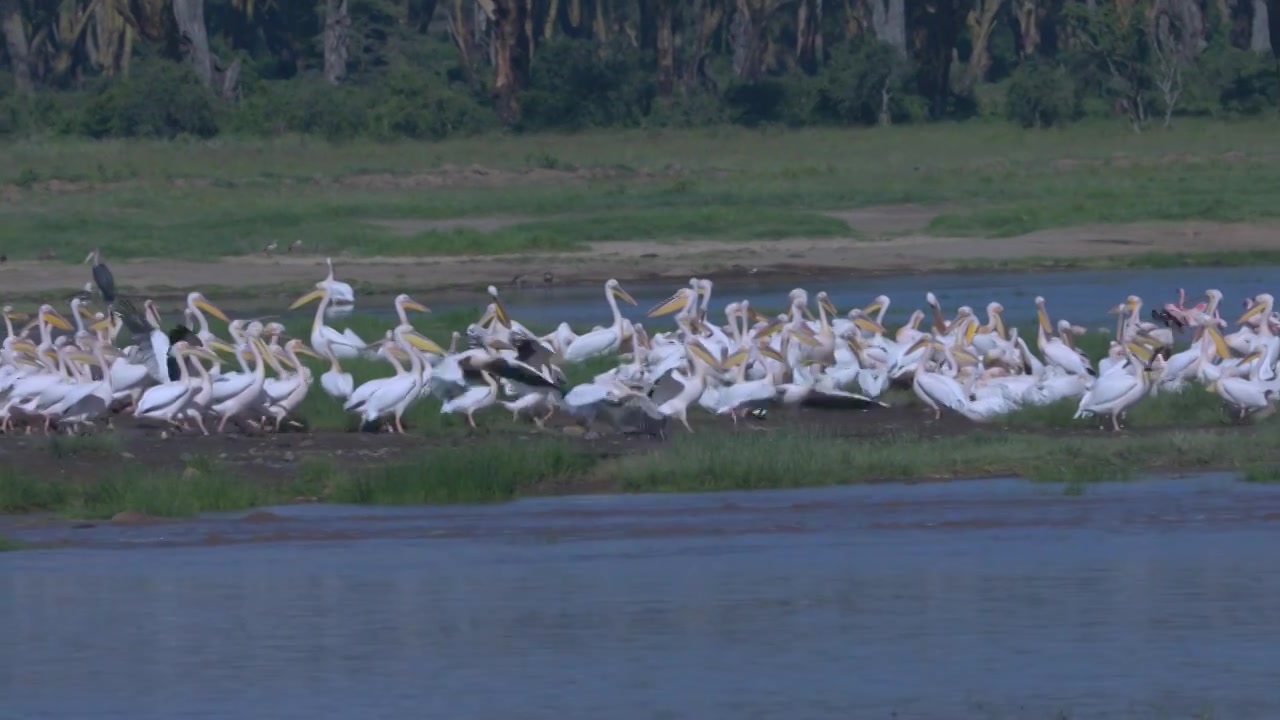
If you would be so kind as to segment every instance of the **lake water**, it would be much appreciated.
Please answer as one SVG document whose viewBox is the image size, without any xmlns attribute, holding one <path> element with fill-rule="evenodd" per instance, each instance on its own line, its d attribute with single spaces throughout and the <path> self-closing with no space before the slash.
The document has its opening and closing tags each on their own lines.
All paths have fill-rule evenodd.
<svg viewBox="0 0 1280 720">
<path fill-rule="evenodd" d="M 888 317 L 891 323 L 902 323 L 915 308 L 926 309 L 925 292 L 934 291 L 949 318 L 960 305 L 969 305 L 985 320 L 985 306 L 993 300 L 1003 303 L 1009 322 L 1023 322 L 1034 317 L 1034 297 L 1042 294 L 1053 320 L 1064 318 L 1087 327 L 1101 326 L 1114 327 L 1115 318 L 1106 313 L 1132 293 L 1144 298 L 1144 320 L 1150 309 L 1177 300 L 1178 287 L 1187 290 L 1189 305 L 1202 300 L 1205 289 L 1216 288 L 1224 293 L 1222 315 L 1233 322 L 1243 300 L 1262 292 L 1274 292 L 1280 266 L 1043 272 L 950 273 L 776 282 L 726 281 L 715 283 L 712 302 L 713 320 L 722 322 L 724 304 L 746 298 L 761 311 L 784 311 L 788 292 L 799 285 L 810 292 L 811 307 L 816 308 L 815 293 L 824 289 L 842 312 L 869 304 L 877 295 L 884 294 L 893 300 Z M 512 316 L 531 326 L 552 326 L 564 320 L 580 331 L 610 321 L 601 287 L 531 287 L 499 290 Z M 629 284 L 625 287 L 638 300 L 638 307 L 621 306 L 625 317 L 664 329 L 671 325 L 670 319 L 645 320 L 645 312 L 680 288 L 680 283 Z M 484 288 L 477 288 L 473 301 L 433 303 L 430 289 L 405 288 L 437 313 L 459 310 L 472 312 L 488 303 Z M 360 298 L 357 311 L 394 317 L 390 298 Z M 262 314 L 279 313 L 280 307 L 262 308 Z"/>
<path fill-rule="evenodd" d="M 537 498 L 503 505 L 418 508 L 300 506 L 272 509 L 285 519 L 254 523 L 241 513 L 142 527 L 6 528 L 2 532 L 38 542 L 73 541 L 77 547 L 0 554 L 0 718 L 172 720 L 191 718 L 789 718 L 1277 718 L 1280 714 L 1275 658 L 1280 637 L 1280 488 L 1213 476 L 1098 485 L 1073 498 L 1059 486 L 1004 480 L 697 495 Z"/>
</svg>

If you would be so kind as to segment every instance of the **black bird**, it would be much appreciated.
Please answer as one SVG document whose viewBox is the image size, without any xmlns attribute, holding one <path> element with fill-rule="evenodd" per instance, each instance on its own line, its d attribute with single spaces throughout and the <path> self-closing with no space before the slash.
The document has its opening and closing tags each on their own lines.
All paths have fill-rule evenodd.
<svg viewBox="0 0 1280 720">
<path fill-rule="evenodd" d="M 102 262 L 99 248 L 95 247 L 93 251 L 87 256 L 84 262 L 93 262 L 92 275 L 105 303 L 111 305 L 116 301 L 117 293 L 113 275 L 107 265 Z"/>
<path fill-rule="evenodd" d="M 203 347 L 203 343 L 198 335 L 184 325 L 180 324 L 168 331 L 167 336 L 171 347 L 184 340 L 190 347 Z M 177 381 L 181 376 L 178 360 L 174 355 L 168 354 L 166 363 L 168 376 L 171 381 Z"/>
</svg>

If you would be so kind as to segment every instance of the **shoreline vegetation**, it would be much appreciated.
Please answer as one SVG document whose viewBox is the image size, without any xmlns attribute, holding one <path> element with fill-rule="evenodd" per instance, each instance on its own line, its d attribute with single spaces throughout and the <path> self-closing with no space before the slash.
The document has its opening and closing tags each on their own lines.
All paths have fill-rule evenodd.
<svg viewBox="0 0 1280 720">
<path fill-rule="evenodd" d="M 301 502 L 387 505 L 502 502 L 528 496 L 603 493 L 687 492 L 810 487 L 861 483 L 937 481 L 1006 476 L 1062 485 L 1064 494 L 1084 494 L 1092 482 L 1130 480 L 1153 474 L 1238 471 L 1247 482 L 1280 482 L 1280 424 L 1265 416 L 1240 423 L 1227 419 L 1217 395 L 1195 388 L 1148 398 L 1131 410 L 1122 434 L 1099 429 L 1100 420 L 1073 420 L 1075 400 L 1022 409 L 989 424 L 976 424 L 948 413 L 936 423 L 911 392 L 895 389 L 886 394 L 887 409 L 864 412 L 776 409 L 763 420 L 745 419 L 737 429 L 726 419 L 693 413 L 694 433 L 670 427 L 665 437 L 584 434 L 577 426 L 552 423 L 542 432 L 498 409 L 478 417 L 480 429 L 472 432 L 461 417 L 441 416 L 433 403 L 415 403 L 406 414 L 407 437 L 355 432 L 353 418 L 317 389 L 308 394 L 295 415 L 304 431 L 261 435 L 176 436 L 168 438 L 118 419 L 116 430 L 82 437 L 23 435 L 2 439 L 10 460 L 0 472 L 0 514 L 52 513 L 61 518 L 101 520 L 119 516 L 187 518 L 201 513 Z M 466 322 L 461 313 L 443 313 L 418 324 L 429 338 Z M 610 360 L 567 366 L 570 384 L 582 383 L 611 365 Z M 343 364 L 359 383 L 387 372 L 378 362 L 355 360 Z M 1095 358 L 1105 351 L 1108 337 L 1092 332 L 1080 338 L 1079 346 Z M 370 336 L 380 320 L 360 315 L 349 317 L 356 332 Z M 288 330 L 305 335 L 304 322 L 294 321 Z"/>
<path fill-rule="evenodd" d="M 866 273 L 936 270 L 964 271 L 1259 264 L 1280 262 L 1272 240 L 1280 213 L 1265 189 L 1280 183 L 1280 146 L 1270 122 L 1187 119 L 1172 129 L 1132 136 L 1102 121 L 1037 132 L 978 122 L 868 129 L 594 131 L 571 135 L 495 135 L 446 141 L 333 144 L 306 138 L 91 142 L 63 139 L 8 145 L 0 179 L 0 242 L 19 295 L 80 287 L 77 264 L 96 243 L 110 262 L 138 271 L 120 281 L 134 290 L 173 292 L 195 284 L 210 293 L 209 260 L 221 260 L 237 291 L 305 283 L 326 255 L 349 268 L 350 281 L 378 291 L 507 281 L 535 264 L 562 284 L 592 282 L 623 266 L 644 277 L 675 276 L 693 266 L 711 272 L 809 275 L 827 268 Z"/>
</svg>

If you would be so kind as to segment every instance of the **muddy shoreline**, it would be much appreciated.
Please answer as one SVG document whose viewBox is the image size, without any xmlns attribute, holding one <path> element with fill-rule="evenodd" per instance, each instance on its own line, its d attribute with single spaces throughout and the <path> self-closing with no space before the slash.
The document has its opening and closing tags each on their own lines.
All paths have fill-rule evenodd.
<svg viewBox="0 0 1280 720">
<path fill-rule="evenodd" d="M 811 283 L 822 279 L 949 272 L 1019 272 L 1077 267 L 1101 267 L 1146 254 L 1202 254 L 1210 264 L 1224 253 L 1276 252 L 1277 222 L 1235 223 L 1186 222 L 1093 226 L 1042 231 L 1009 238 L 938 237 L 914 232 L 874 239 L 834 238 L 730 242 L 695 240 L 672 242 L 635 241 L 598 243 L 584 252 L 485 256 L 334 257 L 338 277 L 353 284 L 361 294 L 409 292 L 444 301 L 474 299 L 489 284 L 509 288 L 568 287 L 594 285 L 613 277 L 624 283 L 683 282 L 693 275 L 720 280 Z M 233 257 L 207 261 L 158 259 L 108 260 L 122 289 L 158 299 L 182 297 L 194 287 L 221 296 L 220 301 L 289 297 L 325 276 L 325 257 L 303 254 Z M 49 299 L 50 294 L 77 292 L 91 278 L 85 265 L 37 261 L 11 261 L 0 266 L 0 283 L 9 299 Z"/>
<path fill-rule="evenodd" d="M 278 434 L 161 437 L 159 431 L 133 426 L 129 418 L 118 418 L 109 446 L 79 451 L 53 448 L 53 441 L 40 434 L 0 437 L 0 458 L 8 466 L 40 479 L 42 484 L 107 482 L 127 464 L 141 462 L 145 472 L 180 483 L 197 476 L 208 463 L 216 463 L 224 475 L 287 493 L 293 482 L 310 471 L 307 463 L 319 461 L 344 473 L 409 462 L 430 462 L 432 450 L 496 441 L 520 443 L 542 438 L 561 438 L 594 459 L 595 466 L 583 473 L 541 480 L 510 498 L 629 493 L 610 472 L 618 463 L 668 451 L 675 442 L 731 432 L 748 443 L 785 429 L 807 429 L 821 434 L 824 442 L 854 443 L 907 437 L 922 442 L 921 451 L 930 451 L 929 442 L 1005 435 L 1033 442 L 1112 438 L 1115 434 L 1084 424 L 1067 428 L 1015 428 L 975 424 L 963 418 L 946 415 L 936 422 L 927 411 L 904 405 L 873 412 L 802 412 L 796 416 L 746 420 L 735 430 L 727 419 L 706 416 L 690 418 L 696 432 L 687 438 L 684 428 L 675 429 L 666 437 L 608 435 L 593 437 L 554 419 L 547 430 L 498 428 L 451 432 L 436 436 L 375 434 L 355 432 L 286 432 Z M 193 519 L 153 517 L 134 511 L 122 511 L 113 518 L 73 519 L 45 511 L 0 514 L 0 537 L 40 528 L 88 529 L 95 527 L 201 522 Z M 263 524 L 265 529 L 250 541 L 290 539 L 346 539 L 346 535 L 317 528 L 290 530 L 287 518 L 247 507 L 240 522 Z M 1266 427 L 1217 425 L 1134 428 L 1121 434 L 1129 438 L 1171 437 L 1188 433 L 1230 433 L 1233 438 L 1264 431 Z M 1155 461 L 1146 471 L 1173 475 L 1240 469 L 1231 457 L 1217 462 L 1173 456 Z M 955 481 L 992 477 L 993 473 L 958 461 L 948 472 L 904 480 L 851 477 L 850 482 L 900 482 L 906 484 Z M 325 496 L 285 496 L 273 505 L 325 503 Z M 230 541 L 215 535 L 205 539 L 210 545 Z"/>
</svg>

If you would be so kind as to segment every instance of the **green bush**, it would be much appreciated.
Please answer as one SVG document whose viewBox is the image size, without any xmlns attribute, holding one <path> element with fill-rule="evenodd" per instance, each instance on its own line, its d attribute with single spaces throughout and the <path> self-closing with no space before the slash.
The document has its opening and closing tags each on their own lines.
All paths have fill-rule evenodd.
<svg viewBox="0 0 1280 720">
<path fill-rule="evenodd" d="M 78 131 L 93 138 L 172 138 L 182 134 L 208 138 L 218 133 L 217 110 L 218 99 L 202 84 L 188 65 L 156 59 L 139 63 L 128 78 L 102 80 L 79 115 Z"/>
<path fill-rule="evenodd" d="M 1079 103 L 1075 83 L 1069 73 L 1063 68 L 1047 62 L 1033 59 L 1027 62 L 1014 71 L 1009 81 L 1005 104 L 1007 118 L 1024 127 L 1047 127 L 1072 121 L 1077 118 Z"/>
</svg>

